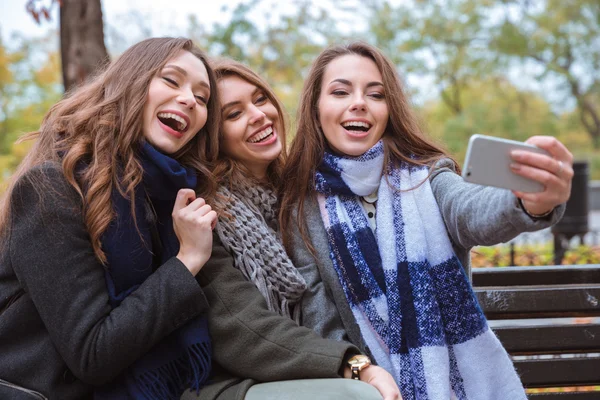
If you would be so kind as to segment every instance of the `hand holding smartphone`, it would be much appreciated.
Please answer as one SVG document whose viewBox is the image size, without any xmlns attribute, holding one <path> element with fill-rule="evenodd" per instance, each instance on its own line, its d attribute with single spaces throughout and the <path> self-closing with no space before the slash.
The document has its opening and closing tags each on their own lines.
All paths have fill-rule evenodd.
<svg viewBox="0 0 600 400">
<path fill-rule="evenodd" d="M 534 152 L 547 155 L 550 155 L 547 151 L 535 146 L 526 143 L 500 138 L 476 134 L 470 138 L 464 165 L 462 172 L 462 176 L 465 181 L 482 185 L 499 187 L 527 193 L 542 192 L 545 188 L 543 184 L 534 180 L 523 177 L 512 172 L 510 164 L 514 162 L 510 156 L 511 150 L 521 150 Z"/>
</svg>

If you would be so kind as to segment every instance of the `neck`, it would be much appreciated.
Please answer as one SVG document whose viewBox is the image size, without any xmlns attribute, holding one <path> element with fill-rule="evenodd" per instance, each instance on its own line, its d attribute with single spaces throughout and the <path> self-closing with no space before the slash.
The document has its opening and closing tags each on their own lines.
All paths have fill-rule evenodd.
<svg viewBox="0 0 600 400">
<path fill-rule="evenodd" d="M 262 183 L 266 183 L 268 182 L 268 178 L 267 173 L 268 165 L 256 165 L 248 166 L 246 165 L 245 167 L 253 179 L 254 179 Z"/>
</svg>

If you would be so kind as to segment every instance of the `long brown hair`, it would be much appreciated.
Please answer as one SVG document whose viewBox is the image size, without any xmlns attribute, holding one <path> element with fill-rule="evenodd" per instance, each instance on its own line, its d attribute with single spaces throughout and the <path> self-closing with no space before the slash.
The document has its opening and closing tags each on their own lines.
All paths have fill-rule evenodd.
<svg viewBox="0 0 600 400">
<path fill-rule="evenodd" d="M 283 106 L 268 83 L 260 76 L 247 66 L 237 61 L 225 58 L 221 58 L 213 61 L 212 65 L 218 81 L 230 77 L 237 77 L 259 88 L 274 106 L 280 118 L 281 131 L 278 133 L 283 145 L 281 154 L 268 166 L 267 173 L 267 178 L 268 182 L 261 182 L 271 185 L 275 188 L 279 187 L 284 164 L 286 159 L 286 139 L 287 117 Z M 223 185 L 230 186 L 237 181 L 242 180 L 253 180 L 252 175 L 242 164 L 232 159 L 220 151 L 212 171 L 218 184 Z M 221 133 L 219 139 L 222 140 L 223 136 Z M 223 124 L 223 116 L 220 123 Z"/>
<path fill-rule="evenodd" d="M 60 162 L 67 181 L 79 194 L 82 200 L 84 221 L 96 256 L 103 264 L 107 260 L 101 248 L 101 237 L 115 215 L 110 195 L 114 188 L 131 201 L 132 214 L 135 207 L 134 189 L 142 180 L 142 167 L 136 156 L 140 143 L 144 140 L 142 116 L 151 79 L 162 69 L 166 62 L 182 50 L 189 52 L 201 60 L 207 69 L 211 93 L 207 106 L 207 120 L 205 125 L 186 146 L 172 156 L 186 166 L 194 168 L 198 173 L 201 186 L 197 188 L 201 196 L 211 196 L 215 189 L 215 183 L 206 164 L 216 159 L 219 118 L 219 101 L 216 92 L 216 79 L 205 54 L 187 38 L 151 38 L 133 45 L 103 71 L 88 83 L 74 90 L 51 108 L 42 123 L 39 131 L 29 133 L 21 140 L 36 139 L 35 143 L 14 174 L 0 206 L 0 234 L 5 237 L 10 218 L 10 199 L 15 183 L 31 169 L 47 161 Z M 40 193 L 48 182 L 34 182 Z"/>
<path fill-rule="evenodd" d="M 404 161 L 412 164 L 431 165 L 441 158 L 447 157 L 444 151 L 424 134 L 413 111 L 398 74 L 393 64 L 379 49 L 364 42 L 354 42 L 349 44 L 329 47 L 316 58 L 305 81 L 300 100 L 297 116 L 297 132 L 291 144 L 281 181 L 281 197 L 280 224 L 285 244 L 289 246 L 291 237 L 291 228 L 294 218 L 297 222 L 301 235 L 309 249 L 313 250 L 308 239 L 306 222 L 302 217 L 306 198 L 314 193 L 316 169 L 323 158 L 327 144 L 324 136 L 319 127 L 318 106 L 323 76 L 329 64 L 334 60 L 345 55 L 356 55 L 370 59 L 375 63 L 382 77 L 389 114 L 389 119 L 383 137 L 386 164 L 384 170 L 389 162 L 396 163 Z"/>
</svg>

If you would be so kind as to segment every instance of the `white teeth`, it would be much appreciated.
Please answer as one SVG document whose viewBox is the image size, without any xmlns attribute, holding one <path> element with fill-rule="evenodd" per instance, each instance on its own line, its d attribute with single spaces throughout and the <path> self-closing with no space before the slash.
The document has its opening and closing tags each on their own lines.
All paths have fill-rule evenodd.
<svg viewBox="0 0 600 400">
<path fill-rule="evenodd" d="M 161 112 L 162 113 L 158 113 L 158 117 L 163 118 L 168 118 L 173 119 L 180 123 L 180 131 L 184 131 L 187 127 L 187 122 L 181 117 L 180 116 L 173 113 Z"/>
<path fill-rule="evenodd" d="M 363 127 L 367 129 L 370 129 L 371 125 L 365 122 L 359 121 L 347 121 L 349 122 L 345 122 L 341 125 L 344 127 L 356 126 L 357 127 Z"/>
<path fill-rule="evenodd" d="M 248 142 L 253 143 L 259 142 L 260 141 L 272 134 L 273 130 L 271 126 L 260 132 L 249 139 L 248 138 Z"/>
</svg>

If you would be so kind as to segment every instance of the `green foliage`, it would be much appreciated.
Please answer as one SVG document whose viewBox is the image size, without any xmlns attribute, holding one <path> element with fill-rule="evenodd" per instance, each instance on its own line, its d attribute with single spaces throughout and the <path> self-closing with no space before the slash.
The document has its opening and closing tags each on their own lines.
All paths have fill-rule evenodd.
<svg viewBox="0 0 600 400">
<path fill-rule="evenodd" d="M 553 114 L 548 103 L 540 96 L 534 93 L 522 91 L 505 79 L 498 77 L 491 77 L 484 80 L 471 80 L 469 87 L 462 92 L 463 110 L 458 116 L 443 103 L 438 100 L 427 103 L 421 111 L 423 118 L 427 123 L 427 129 L 434 136 L 444 143 L 450 152 L 460 160 L 463 159 L 469 137 L 473 134 L 479 133 L 522 141 L 533 135 L 558 135 L 560 119 Z"/>
<path fill-rule="evenodd" d="M 474 132 L 521 140 L 540 134 L 553 135 L 565 143 L 578 159 L 590 161 L 592 179 L 600 179 L 600 150 L 592 149 L 600 140 L 590 133 L 594 113 L 600 112 L 600 2 L 593 0 L 409 0 L 322 1 L 298 0 L 281 12 L 277 0 L 244 0 L 233 6 L 223 6 L 223 11 L 231 16 L 211 26 L 203 25 L 194 15 L 182 20 L 188 24 L 174 26 L 169 34 L 189 36 L 213 56 L 229 56 L 245 63 L 269 80 L 293 119 L 304 78 L 314 58 L 327 45 L 350 39 L 363 39 L 380 47 L 397 66 L 400 75 L 411 82 L 409 90 L 425 97 L 418 109 L 427 131 L 461 161 L 469 138 Z M 58 47 L 54 32 L 49 38 L 39 39 L 12 38 L 10 49 L 0 42 L 0 180 L 10 172 L 21 156 L 13 143 L 21 133 L 37 129 L 45 112 L 62 94 L 60 82 Z M 156 35 L 151 20 L 135 10 L 117 21 L 106 21 L 108 41 L 117 52 L 148 35 Z M 521 80 L 509 76 L 509 70 L 532 74 L 546 92 L 525 90 Z M 356 25 L 358 14 L 367 25 Z M 432 85 L 435 89 L 425 94 L 423 89 Z M 261 9 L 264 17 L 256 18 L 256 11 Z M 140 34 L 129 35 L 131 28 Z M 418 84 L 424 80 L 428 82 L 427 86 Z"/>
<path fill-rule="evenodd" d="M 560 102 L 570 98 L 576 102 L 580 124 L 592 139 L 592 144 L 600 149 L 600 77 L 598 73 L 600 66 L 600 4 L 597 0 L 574 0 L 570 1 L 556 0 L 537 1 L 515 0 L 505 0 L 500 3 L 504 16 L 503 22 L 496 27 L 490 43 L 490 50 L 507 57 L 516 57 L 524 62 L 530 62 L 541 68 L 538 79 L 545 82 L 552 82 L 555 93 L 560 95 Z"/>
<path fill-rule="evenodd" d="M 536 245 L 519 245 L 515 246 L 515 260 L 514 265 L 519 266 L 533 266 L 554 265 L 554 260 L 553 245 L 549 243 Z M 477 247 L 472 250 L 471 255 L 471 260 L 473 268 L 482 267 L 507 266 L 512 266 L 510 256 L 510 247 L 505 245 L 489 247 Z M 600 247 L 592 247 L 585 245 L 580 245 L 571 249 L 567 250 L 563 258 L 562 265 L 573 265 L 596 264 L 600 263 Z"/>
<path fill-rule="evenodd" d="M 17 139 L 21 134 L 39 129 L 43 117 L 51 106 L 62 97 L 62 87 L 60 73 L 60 61 L 55 42 L 55 32 L 43 39 L 28 39 L 17 37 L 12 39 L 20 43 L 16 50 L 8 49 L 0 39 L 0 182 L 7 178 L 21 160 L 30 144 L 14 144 Z"/>
</svg>

